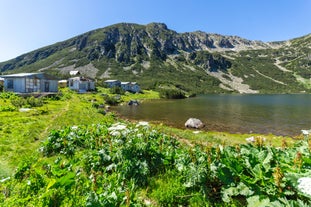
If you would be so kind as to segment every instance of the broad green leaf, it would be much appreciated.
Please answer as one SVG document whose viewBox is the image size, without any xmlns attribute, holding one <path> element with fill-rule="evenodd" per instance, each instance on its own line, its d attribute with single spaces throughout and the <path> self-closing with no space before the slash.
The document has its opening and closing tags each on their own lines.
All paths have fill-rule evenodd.
<svg viewBox="0 0 311 207">
<path fill-rule="evenodd" d="M 257 195 L 255 196 L 254 196 L 247 198 L 248 207 L 265 207 L 270 206 L 270 202 L 269 198 L 259 199 L 261 198 Z"/>
<path fill-rule="evenodd" d="M 222 200 L 225 202 L 230 202 L 232 196 L 236 196 L 241 195 L 246 197 L 252 195 L 253 195 L 254 192 L 247 187 L 244 183 L 240 182 L 236 187 L 230 187 L 222 191 Z"/>
<path fill-rule="evenodd" d="M 51 179 L 47 186 L 46 190 L 47 190 L 54 186 L 55 182 L 56 184 L 56 179 Z"/>
</svg>

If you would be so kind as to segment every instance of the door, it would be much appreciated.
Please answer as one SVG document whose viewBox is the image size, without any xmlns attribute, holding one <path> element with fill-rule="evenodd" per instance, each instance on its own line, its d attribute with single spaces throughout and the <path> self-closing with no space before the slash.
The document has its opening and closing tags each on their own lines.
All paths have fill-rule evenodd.
<svg viewBox="0 0 311 207">
<path fill-rule="evenodd" d="M 49 82 L 45 82 L 45 86 L 44 88 L 45 90 L 43 91 L 48 92 L 49 92 Z"/>
</svg>

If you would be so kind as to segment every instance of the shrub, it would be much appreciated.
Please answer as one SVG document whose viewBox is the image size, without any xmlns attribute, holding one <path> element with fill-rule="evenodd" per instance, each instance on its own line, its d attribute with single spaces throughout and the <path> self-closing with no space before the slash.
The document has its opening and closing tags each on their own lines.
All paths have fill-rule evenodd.
<svg viewBox="0 0 311 207">
<path fill-rule="evenodd" d="M 182 90 L 172 89 L 162 89 L 160 92 L 160 96 L 161 98 L 172 99 L 182 99 L 186 97 L 184 92 L 180 91 Z"/>
<path fill-rule="evenodd" d="M 125 92 L 122 88 L 118 86 L 113 86 L 115 87 L 110 88 L 110 93 L 114 94 L 118 94 L 123 95 L 125 94 Z"/>
<path fill-rule="evenodd" d="M 15 97 L 17 98 L 11 99 L 11 104 L 17 108 L 20 108 L 24 106 L 26 102 L 24 101 L 26 100 L 20 97 Z"/>
<path fill-rule="evenodd" d="M 118 97 L 106 96 L 104 98 L 106 104 L 111 105 L 118 105 L 119 102 L 120 104 L 120 99 Z"/>
<path fill-rule="evenodd" d="M 17 109 L 13 106 L 0 106 L 0 112 L 7 112 L 14 111 Z"/>
<path fill-rule="evenodd" d="M 29 97 L 25 99 L 26 98 L 18 97 L 13 98 L 15 99 L 11 99 L 11 104 L 17 108 L 26 107 L 38 107 L 43 106 L 44 102 L 42 98 Z"/>
</svg>

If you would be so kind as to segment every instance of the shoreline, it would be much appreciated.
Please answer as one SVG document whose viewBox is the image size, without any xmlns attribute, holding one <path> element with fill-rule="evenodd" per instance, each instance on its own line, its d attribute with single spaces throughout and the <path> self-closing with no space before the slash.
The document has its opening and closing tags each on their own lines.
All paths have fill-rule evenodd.
<svg viewBox="0 0 311 207">
<path fill-rule="evenodd" d="M 222 131 L 208 130 L 177 127 L 164 123 L 160 121 L 144 120 L 131 119 L 120 114 L 116 111 L 112 109 L 109 111 L 114 113 L 118 119 L 132 123 L 136 123 L 142 121 L 147 122 L 156 129 L 182 140 L 187 140 L 194 143 L 201 144 L 226 144 L 230 145 L 243 144 L 250 143 L 246 139 L 251 137 L 255 138 L 261 138 L 265 139 L 266 144 L 277 146 L 281 146 L 285 143 L 289 144 L 289 145 L 293 144 L 296 140 L 304 138 L 301 135 L 297 136 L 286 136 L 270 134 L 250 133 L 234 133 L 226 131 Z"/>
</svg>

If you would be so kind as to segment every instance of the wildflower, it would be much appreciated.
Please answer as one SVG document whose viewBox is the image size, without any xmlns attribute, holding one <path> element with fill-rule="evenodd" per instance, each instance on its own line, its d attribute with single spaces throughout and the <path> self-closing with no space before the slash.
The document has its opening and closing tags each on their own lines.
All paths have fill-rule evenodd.
<svg viewBox="0 0 311 207">
<path fill-rule="evenodd" d="M 123 124 L 119 123 L 117 123 L 108 128 L 108 130 L 112 136 L 120 136 L 122 133 L 122 135 L 126 135 L 128 133 L 127 126 Z"/>
<path fill-rule="evenodd" d="M 311 130 L 301 130 L 302 134 L 306 136 L 308 136 L 310 134 Z"/>
<path fill-rule="evenodd" d="M 0 183 L 2 183 L 10 179 L 10 177 L 6 177 L 8 178 L 5 178 L 1 180 L 0 179 Z"/>
<path fill-rule="evenodd" d="M 113 136 L 120 136 L 122 134 L 118 131 L 112 131 L 109 133 Z"/>
<path fill-rule="evenodd" d="M 77 130 L 78 128 L 78 126 L 72 126 L 71 129 L 73 130 Z"/>
<path fill-rule="evenodd" d="M 311 196 L 311 177 L 301 177 L 303 178 L 299 178 L 298 181 L 298 189 L 302 192 Z"/>
<path fill-rule="evenodd" d="M 139 124 L 136 125 L 136 127 L 143 126 L 149 126 L 149 123 L 145 121 L 141 121 L 137 123 Z"/>
<path fill-rule="evenodd" d="M 252 137 L 246 138 L 247 143 L 248 142 L 255 142 L 255 140 L 254 136 L 250 136 Z"/>
<path fill-rule="evenodd" d="M 121 131 L 125 129 L 126 129 L 127 126 L 123 124 L 119 123 L 115 123 L 117 124 L 114 124 L 110 127 L 107 129 L 110 131 Z"/>
</svg>

